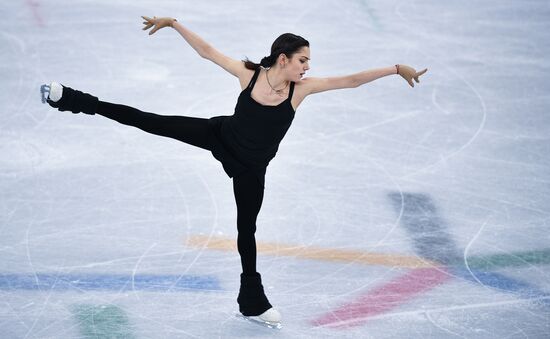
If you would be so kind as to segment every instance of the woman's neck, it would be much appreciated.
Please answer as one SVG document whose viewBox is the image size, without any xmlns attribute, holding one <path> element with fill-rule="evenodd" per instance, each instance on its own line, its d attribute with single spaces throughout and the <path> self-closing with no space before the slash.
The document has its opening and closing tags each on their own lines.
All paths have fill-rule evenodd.
<svg viewBox="0 0 550 339">
<path fill-rule="evenodd" d="M 268 83 L 273 90 L 281 90 L 288 86 L 289 81 L 285 80 L 284 75 L 279 67 L 275 66 L 270 68 L 266 71 L 266 76 Z"/>
</svg>

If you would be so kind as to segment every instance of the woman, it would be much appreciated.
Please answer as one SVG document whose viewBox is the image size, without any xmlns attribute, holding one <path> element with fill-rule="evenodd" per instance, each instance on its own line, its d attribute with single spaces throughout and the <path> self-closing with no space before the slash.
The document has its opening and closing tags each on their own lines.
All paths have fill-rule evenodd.
<svg viewBox="0 0 550 339">
<path fill-rule="evenodd" d="M 412 87 L 427 70 L 419 72 L 408 66 L 398 65 L 366 71 L 346 76 L 326 78 L 303 78 L 309 67 L 310 55 L 309 42 L 300 36 L 288 33 L 282 35 L 275 40 L 271 48 L 271 54 L 261 60 L 260 64 L 233 59 L 223 54 L 172 18 L 143 17 L 146 31 L 151 28 L 150 35 L 167 26 L 175 29 L 200 56 L 215 63 L 239 79 L 242 91 L 237 102 L 233 116 L 219 116 L 208 119 L 178 116 L 164 116 L 143 112 L 131 107 L 100 101 L 94 96 L 54 83 L 47 87 L 48 103 L 61 111 L 69 110 L 75 113 L 99 114 L 124 124 L 137 127 L 147 132 L 176 139 L 212 152 L 213 156 L 221 162 L 225 171 L 232 180 L 237 209 L 237 224 L 238 232 L 237 245 L 241 260 L 242 268 L 240 291 L 237 299 L 240 312 L 245 316 L 253 316 L 269 324 L 280 324 L 281 314 L 272 307 L 264 293 L 260 275 L 256 269 L 256 245 L 255 241 L 256 221 L 263 200 L 265 172 L 269 162 L 276 154 L 279 144 L 291 124 L 296 110 L 304 99 L 309 95 L 330 90 L 356 87 L 385 76 L 399 73 Z"/>
</svg>

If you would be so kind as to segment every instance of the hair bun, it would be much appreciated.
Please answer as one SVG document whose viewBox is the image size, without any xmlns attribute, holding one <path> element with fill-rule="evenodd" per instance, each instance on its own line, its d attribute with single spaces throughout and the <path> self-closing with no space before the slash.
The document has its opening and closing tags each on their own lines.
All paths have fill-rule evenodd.
<svg viewBox="0 0 550 339">
<path fill-rule="evenodd" d="M 260 64 L 261 66 L 265 68 L 270 67 L 273 65 L 273 61 L 271 56 L 267 56 L 263 58 L 262 57 Z"/>
</svg>

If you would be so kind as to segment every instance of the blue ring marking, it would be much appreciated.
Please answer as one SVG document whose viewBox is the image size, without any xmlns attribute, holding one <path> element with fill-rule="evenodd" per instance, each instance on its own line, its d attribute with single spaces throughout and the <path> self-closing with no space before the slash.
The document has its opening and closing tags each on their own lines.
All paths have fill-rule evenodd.
<svg viewBox="0 0 550 339">
<path fill-rule="evenodd" d="M 468 271 L 467 269 L 454 267 L 455 268 L 450 268 L 452 274 L 463 279 L 477 284 L 481 283 L 485 286 L 501 291 L 515 294 L 520 297 L 526 299 L 537 299 L 534 301 L 546 307 L 550 307 L 550 294 L 541 290 L 530 284 L 519 280 L 514 279 L 498 273 L 475 270 Z"/>
<path fill-rule="evenodd" d="M 212 276 L 174 275 L 153 275 L 149 274 L 132 276 L 128 275 L 106 274 L 79 274 L 27 273 L 25 274 L 0 274 L 0 290 L 47 290 L 64 291 L 69 290 L 82 291 L 93 290 L 91 291 L 111 290 L 115 290 L 120 292 L 136 290 L 162 292 L 180 292 L 192 290 L 221 290 L 220 284 L 218 279 Z"/>
</svg>

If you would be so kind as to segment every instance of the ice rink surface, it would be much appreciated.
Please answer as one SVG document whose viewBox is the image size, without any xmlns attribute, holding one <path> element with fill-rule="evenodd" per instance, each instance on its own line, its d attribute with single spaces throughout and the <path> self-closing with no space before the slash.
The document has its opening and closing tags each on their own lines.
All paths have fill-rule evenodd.
<svg viewBox="0 0 550 339">
<path fill-rule="evenodd" d="M 0 85 L 0 337 L 7 338 L 550 338 L 550 100 L 549 92 L 550 8 L 549 1 L 203 1 L 61 1 L 19 0 L 2 2 Z M 260 60 L 278 35 L 289 31 L 303 36 L 311 42 L 311 76 L 337 76 L 400 63 L 430 70 L 413 90 L 399 76 L 390 76 L 361 87 L 313 95 L 304 101 L 267 172 L 265 197 L 258 222 L 259 269 L 270 301 L 283 313 L 284 328 L 277 332 L 236 318 L 240 261 L 234 247 L 236 214 L 231 181 L 209 152 L 169 139 L 161 138 L 101 117 L 59 112 L 40 102 L 39 85 L 54 80 L 105 99 L 161 114 L 203 117 L 232 114 L 240 88 L 237 80 L 214 64 L 199 57 L 174 30 L 165 29 L 150 37 L 141 30 L 141 15 L 173 16 L 231 58 Z"/>
</svg>

